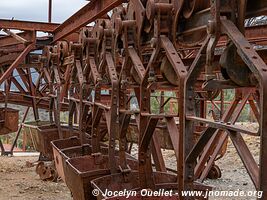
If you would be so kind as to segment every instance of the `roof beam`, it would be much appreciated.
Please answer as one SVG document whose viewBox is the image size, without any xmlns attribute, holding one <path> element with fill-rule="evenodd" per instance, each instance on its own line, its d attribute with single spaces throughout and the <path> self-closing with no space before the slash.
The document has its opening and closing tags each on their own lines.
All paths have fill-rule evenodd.
<svg viewBox="0 0 267 200">
<path fill-rule="evenodd" d="M 22 43 L 20 42 L 13 37 L 9 35 L 5 36 L 7 37 L 1 37 L 0 40 L 0 47 L 9 46 L 18 44 Z M 33 39 L 34 37 L 35 39 L 35 34 L 32 32 L 21 32 L 23 33 L 18 33 L 17 35 L 23 38 L 28 41 L 32 41 Z"/>
<path fill-rule="evenodd" d="M 59 25 L 60 24 L 52 23 L 38 22 L 26 21 L 14 20 L 10 20 L 0 19 L 0 28 L 5 29 L 12 29 L 28 31 L 38 31 L 49 32 L 53 32 Z"/>
<path fill-rule="evenodd" d="M 92 22 L 106 14 L 106 13 L 124 2 L 126 0 L 92 0 L 81 9 L 73 15 L 57 28 L 55 29 L 54 34 L 54 42 L 55 42 L 76 31 L 82 27 Z"/>
<path fill-rule="evenodd" d="M 26 44 L 30 42 L 19 35 L 13 32 L 8 29 L 3 29 L 4 32 L 10 36 L 11 36 L 18 41 L 20 42 L 18 43 Z"/>
</svg>

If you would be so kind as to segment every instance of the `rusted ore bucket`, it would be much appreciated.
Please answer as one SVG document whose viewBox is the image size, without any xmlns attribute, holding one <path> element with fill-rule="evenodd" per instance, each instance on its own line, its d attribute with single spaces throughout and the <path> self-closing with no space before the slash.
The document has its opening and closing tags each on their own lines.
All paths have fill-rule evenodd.
<svg viewBox="0 0 267 200">
<path fill-rule="evenodd" d="M 81 145 L 80 139 L 76 136 L 74 136 L 69 138 L 63 139 L 55 140 L 51 142 L 55 164 L 56 169 L 58 173 L 59 177 L 61 177 L 64 182 L 66 183 L 65 178 L 66 160 L 70 158 L 79 157 L 87 155 L 91 155 L 92 151 L 91 141 L 90 139 L 86 139 L 85 143 L 87 144 Z M 108 148 L 106 144 L 104 143 L 100 143 L 100 150 L 103 155 L 107 155 L 108 153 Z"/>
<path fill-rule="evenodd" d="M 55 164 L 57 171 L 59 175 L 62 179 L 67 185 L 68 187 L 68 184 L 65 179 L 66 169 L 66 160 L 70 158 L 80 157 L 83 156 L 87 155 L 91 155 L 92 151 L 92 147 L 90 144 L 86 144 L 82 146 L 76 146 L 63 149 L 58 152 L 58 154 L 56 151 L 56 157 L 54 153 L 55 163 Z M 100 151 L 103 155 L 108 155 L 108 148 L 105 144 L 101 144 Z M 135 159 L 128 154 L 126 154 L 127 158 L 134 160 Z M 117 152 L 116 150 L 115 155 L 118 155 L 118 151 Z"/>
<path fill-rule="evenodd" d="M 57 126 L 53 124 L 47 124 L 47 122 L 31 122 L 29 123 L 24 123 L 23 126 L 24 130 L 26 130 L 27 134 L 30 135 L 31 140 L 33 141 L 33 145 L 35 149 L 36 150 L 40 152 L 42 157 L 43 155 L 48 160 L 52 160 L 53 158 L 53 152 L 52 148 L 51 141 L 59 139 L 59 135 Z M 61 126 L 62 134 L 63 134 L 63 138 L 67 138 L 73 136 L 78 136 L 79 134 L 78 130 L 69 131 L 71 130 L 66 126 Z"/>
<path fill-rule="evenodd" d="M 154 172 L 153 175 L 155 186 L 155 191 L 160 191 L 164 195 L 156 196 L 151 197 L 145 196 L 146 192 L 139 188 L 139 176 L 138 171 L 132 171 L 126 174 L 125 173 L 121 173 L 104 176 L 93 180 L 91 182 L 92 187 L 97 190 L 99 195 L 97 196 L 97 200 L 107 199 L 110 200 L 121 199 L 125 199 L 129 193 L 129 197 L 127 199 L 136 200 L 152 199 L 155 200 L 163 200 L 168 199 L 175 200 L 179 199 L 177 192 L 177 176 L 173 174 L 164 172 Z M 207 190 L 211 190 L 211 187 L 207 186 L 203 184 L 195 184 L 195 190 L 206 192 Z M 109 196 L 110 194 L 112 195 L 114 191 L 118 192 L 119 191 L 124 192 L 125 196 L 119 195 L 121 196 Z M 194 199 L 204 199 L 204 197 L 199 198 Z M 169 195 L 171 191 L 172 195 Z"/>
<path fill-rule="evenodd" d="M 18 130 L 19 116 L 19 111 L 11 108 L 0 108 L 0 135 L 4 135 L 15 132 Z"/>
<path fill-rule="evenodd" d="M 104 196 L 109 193 L 106 192 L 109 191 L 113 191 L 111 192 L 118 191 L 126 191 L 128 192 L 133 191 L 130 199 L 142 199 L 141 195 L 137 195 L 140 193 L 139 184 L 139 175 L 137 171 L 133 171 L 127 174 L 123 173 L 114 174 L 106 176 L 101 177 L 93 180 L 91 182 L 93 188 L 98 190 L 99 191 L 99 195 L 97 196 L 97 200 L 108 199 L 115 199 L 119 197 L 117 196 Z M 154 177 L 156 188 L 157 189 L 163 188 L 166 190 L 176 189 L 177 182 L 177 178 L 175 175 L 167 173 L 159 172 L 154 172 Z M 128 196 L 125 196 L 120 198 L 120 199 L 124 199 Z M 177 196 L 176 198 L 173 199 L 177 199 Z"/>
<path fill-rule="evenodd" d="M 55 161 L 55 164 L 57 168 L 59 175 L 62 179 L 67 185 L 68 187 L 68 184 L 65 179 L 66 169 L 66 162 L 69 158 L 73 158 L 78 157 L 89 155 L 91 154 L 91 146 L 88 144 L 84 144 L 86 145 L 71 147 L 67 148 L 60 151 L 60 155 L 59 159 L 61 160 L 61 164 L 57 164 L 57 161 Z"/>
<path fill-rule="evenodd" d="M 103 155 L 100 153 L 96 153 L 98 154 L 93 154 L 89 156 L 85 156 L 67 159 L 66 164 L 66 168 L 65 179 L 68 186 L 72 193 L 74 200 L 86 200 L 90 199 L 91 200 L 96 199 L 96 197 L 92 195 L 91 181 L 102 176 L 109 175 L 110 173 L 109 164 L 108 160 L 109 160 L 107 155 Z M 128 159 L 127 158 L 127 162 L 131 169 L 138 169 L 138 163 L 136 160 Z M 114 160 L 114 165 L 119 162 L 119 158 L 116 156 Z M 118 171 L 119 173 L 119 168 Z"/>
<path fill-rule="evenodd" d="M 69 158 L 69 157 L 64 154 L 64 156 L 62 156 L 62 151 L 66 150 L 64 149 L 69 149 L 68 152 L 70 152 L 73 154 L 80 155 L 78 156 L 86 155 L 86 146 L 90 146 L 89 145 L 83 146 L 85 147 L 81 146 L 81 144 L 80 140 L 78 137 L 74 136 L 69 138 L 56 140 L 52 141 L 51 143 L 53 151 L 54 160 L 56 169 L 58 173 L 59 177 L 61 177 L 64 182 L 65 182 L 64 172 L 64 168 L 63 165 L 65 164 L 65 160 Z"/>
</svg>

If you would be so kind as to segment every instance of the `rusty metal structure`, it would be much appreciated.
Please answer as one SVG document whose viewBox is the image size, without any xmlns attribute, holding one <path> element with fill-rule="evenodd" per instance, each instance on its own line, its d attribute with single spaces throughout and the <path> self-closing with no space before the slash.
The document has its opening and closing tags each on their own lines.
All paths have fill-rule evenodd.
<svg viewBox="0 0 267 200">
<path fill-rule="evenodd" d="M 51 23 L 51 0 L 49 0 L 49 23 L 0 19 L 0 28 L 5 34 L 0 36 L 0 84 L 4 86 L 0 92 L 0 101 L 5 105 L 0 112 L 0 135 L 18 131 L 11 152 L 6 152 L 0 140 L 2 155 L 11 154 L 18 138 L 30 107 L 32 107 L 37 127 L 34 133 L 35 146 L 47 160 L 54 160 L 55 168 L 49 170 L 43 163 L 37 166 L 37 171 L 43 175 L 43 179 L 50 179 L 57 172 L 70 189 L 75 200 L 96 199 L 91 193 L 94 188 L 102 192 L 97 199 L 121 199 L 117 197 L 104 197 L 104 190 L 132 190 L 139 191 L 143 188 L 153 190 L 164 189 L 177 191 L 177 195 L 167 199 L 203 199 L 203 197 L 182 197 L 181 190 L 208 190 L 212 188 L 202 183 L 206 177 L 220 178 L 221 172 L 215 161 L 224 155 L 228 139 L 231 139 L 243 163 L 257 190 L 263 191 L 263 199 L 267 199 L 267 171 L 263 169 L 267 159 L 266 149 L 267 101 L 267 59 L 266 49 L 257 47 L 265 47 L 267 39 L 267 25 L 245 27 L 245 20 L 267 14 L 267 4 L 265 0 L 166 0 L 92 0 L 62 24 Z M 234 125 L 248 101 L 259 124 L 259 130 L 255 132 Z M 254 159 L 241 134 L 259 136 L 261 141 L 259 165 Z M 161 148 L 169 148 L 174 150 L 177 170 L 169 169 L 165 163 Z M 28 107 L 21 125 L 17 128 L 13 125 L 18 123 L 18 112 L 8 107 L 9 103 Z M 235 98 L 225 111 L 223 104 L 224 92 L 227 88 L 235 91 Z M 212 102 L 221 113 L 213 119 L 207 118 L 207 102 Z M 38 109 L 48 110 L 50 121 L 45 124 L 40 123 Z M 67 126 L 61 123 L 60 115 L 64 111 L 68 112 Z M 131 151 L 134 142 L 137 147 L 139 156 L 134 157 Z M 46 32 L 47 36 L 38 37 L 36 32 Z M 171 102 L 178 109 L 167 109 Z M 168 147 L 162 143 L 166 138 L 169 142 Z M 164 197 L 152 197 L 150 199 L 166 199 Z M 153 98 L 158 103 L 152 108 Z M 18 34 L 12 30 L 20 30 Z M 135 197 L 140 200 L 145 197 Z M 134 126 L 134 131 L 129 131 Z"/>
</svg>

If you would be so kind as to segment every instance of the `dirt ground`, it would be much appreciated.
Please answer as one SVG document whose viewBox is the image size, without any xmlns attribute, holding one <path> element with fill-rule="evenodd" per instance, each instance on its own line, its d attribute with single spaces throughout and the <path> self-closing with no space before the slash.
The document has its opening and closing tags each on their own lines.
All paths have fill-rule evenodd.
<svg viewBox="0 0 267 200">
<path fill-rule="evenodd" d="M 68 189 L 63 182 L 56 183 L 52 182 L 45 182 L 40 180 L 38 176 L 35 172 L 35 167 L 26 167 L 26 161 L 33 162 L 39 158 L 36 156 L 33 157 L 0 157 L 0 200 L 38 200 L 36 199 L 43 200 L 72 200 L 71 195 Z"/>
<path fill-rule="evenodd" d="M 72 199 L 68 189 L 63 182 L 56 183 L 52 182 L 45 182 L 41 181 L 35 171 L 35 167 L 30 168 L 26 167 L 26 161 L 33 162 L 39 158 L 35 156 L 36 157 L 0 157 L 0 200 L 37 200 L 35 199 L 52 200 L 57 199 L 68 200 Z M 242 190 L 244 191 L 255 190 L 253 184 L 248 175 L 232 143 L 229 140 L 227 151 L 225 156 L 215 163 L 221 168 L 222 174 L 222 178 L 215 180 L 206 180 L 205 183 L 214 187 L 214 190 Z M 244 136 L 245 140 L 257 161 L 258 160 L 259 154 L 259 147 L 260 143 L 258 137 Z M 163 154 L 168 167 L 175 168 L 174 155 L 173 151 L 164 150 Z M 243 199 L 247 200 L 256 199 L 251 197 L 228 198 L 224 197 L 213 197 L 212 200 L 224 200 Z M 247 126 L 254 129 L 253 125 L 249 125 Z"/>
</svg>

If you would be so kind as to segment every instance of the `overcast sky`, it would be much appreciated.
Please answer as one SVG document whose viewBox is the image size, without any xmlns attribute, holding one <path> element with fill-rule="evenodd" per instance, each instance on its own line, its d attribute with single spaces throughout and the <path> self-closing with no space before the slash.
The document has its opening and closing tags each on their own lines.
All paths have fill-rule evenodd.
<svg viewBox="0 0 267 200">
<path fill-rule="evenodd" d="M 21 20 L 38 21 L 47 22 L 48 18 L 48 0 L 0 0 L 0 19 L 12 19 L 13 17 L 17 20 Z M 66 20 L 70 16 L 81 8 L 89 2 L 85 0 L 52 0 L 53 4 L 52 22 L 62 22 Z"/>
</svg>

